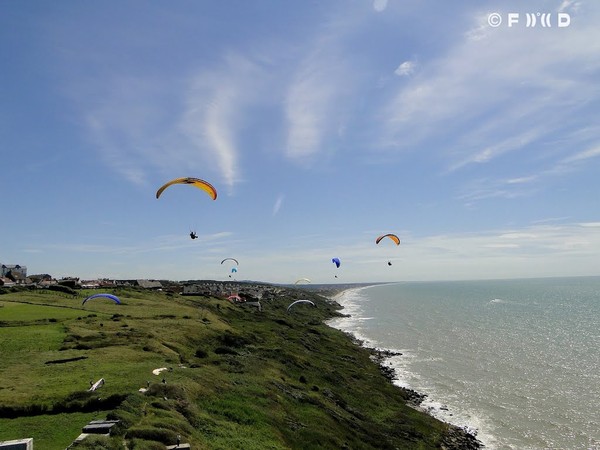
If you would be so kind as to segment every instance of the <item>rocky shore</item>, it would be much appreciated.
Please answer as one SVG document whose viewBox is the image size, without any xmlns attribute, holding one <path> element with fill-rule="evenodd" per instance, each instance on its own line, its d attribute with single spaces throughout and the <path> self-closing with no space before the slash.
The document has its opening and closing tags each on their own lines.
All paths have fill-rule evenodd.
<svg viewBox="0 0 600 450">
<path fill-rule="evenodd" d="M 450 425 L 449 430 L 443 441 L 443 449 L 455 449 L 476 450 L 484 448 L 483 444 L 469 431 L 458 426 Z M 393 368 L 386 364 L 386 360 L 395 356 L 401 356 L 402 353 L 389 350 L 370 348 L 373 353 L 372 359 L 379 367 L 382 374 L 392 383 L 398 380 Z M 406 403 L 411 406 L 425 412 L 420 406 L 427 396 L 412 389 L 398 386 L 398 389 L 402 390 L 407 398 Z M 364 344 L 360 341 L 355 340 L 357 344 L 362 345 Z"/>
</svg>

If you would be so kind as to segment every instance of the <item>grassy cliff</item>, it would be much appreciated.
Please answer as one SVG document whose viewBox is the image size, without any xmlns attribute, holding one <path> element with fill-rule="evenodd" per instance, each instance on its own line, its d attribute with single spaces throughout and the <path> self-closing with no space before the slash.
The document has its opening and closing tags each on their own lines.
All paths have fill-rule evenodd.
<svg viewBox="0 0 600 450">
<path fill-rule="evenodd" d="M 394 386 L 373 360 L 372 352 L 355 344 L 349 336 L 324 324 L 325 320 L 338 314 L 339 306 L 315 293 L 299 289 L 283 288 L 261 300 L 262 311 L 253 306 L 232 303 L 223 299 L 130 289 L 112 291 L 123 301 L 120 306 L 107 299 L 94 299 L 81 306 L 82 294 L 77 298 L 62 293 L 36 290 L 6 293 L 0 297 L 0 441 L 33 436 L 35 447 L 49 450 L 66 448 L 78 435 L 85 424 L 94 419 L 120 419 L 120 424 L 113 436 L 89 438 L 76 448 L 133 449 L 162 449 L 177 442 L 177 434 L 194 449 L 261 449 L 476 448 L 473 438 L 407 405 L 410 393 Z M 317 307 L 304 304 L 285 311 L 292 300 L 311 299 Z M 90 381 L 105 378 L 104 387 L 89 393 Z M 158 375 L 152 374 L 156 368 L 167 368 Z"/>
</svg>

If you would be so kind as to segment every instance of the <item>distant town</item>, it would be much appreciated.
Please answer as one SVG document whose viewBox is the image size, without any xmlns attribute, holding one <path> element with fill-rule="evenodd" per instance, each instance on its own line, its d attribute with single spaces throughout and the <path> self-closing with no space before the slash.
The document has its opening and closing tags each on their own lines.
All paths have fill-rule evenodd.
<svg viewBox="0 0 600 450">
<path fill-rule="evenodd" d="M 279 297 L 288 285 L 279 285 L 262 282 L 229 280 L 225 281 L 209 280 L 200 280 L 178 281 L 147 279 L 112 279 L 104 278 L 84 280 L 77 277 L 65 277 L 58 279 L 48 274 L 27 275 L 27 266 L 16 264 L 1 264 L 0 281 L 0 288 L 25 287 L 32 289 L 44 289 L 57 290 L 69 293 L 75 293 L 81 289 L 102 289 L 106 290 L 129 287 L 166 291 L 175 294 L 214 297 L 226 297 L 234 293 L 246 300 L 264 300 Z M 302 289 L 328 296 L 345 289 L 356 285 L 311 285 L 303 284 Z"/>
</svg>

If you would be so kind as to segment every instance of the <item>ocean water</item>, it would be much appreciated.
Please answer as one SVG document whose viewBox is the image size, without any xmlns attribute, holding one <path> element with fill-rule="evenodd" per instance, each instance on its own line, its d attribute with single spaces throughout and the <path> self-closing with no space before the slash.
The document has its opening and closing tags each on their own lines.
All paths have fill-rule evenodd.
<svg viewBox="0 0 600 450">
<path fill-rule="evenodd" d="M 387 363 L 397 371 L 398 384 L 428 395 L 422 406 L 436 417 L 475 432 L 488 449 L 600 449 L 600 277 L 584 277 L 493 281 L 445 282 L 403 282 L 347 290 L 335 298 L 350 316 L 333 320 L 330 325 L 353 334 L 370 346 L 400 351 L 403 355 L 390 358 Z"/>
</svg>

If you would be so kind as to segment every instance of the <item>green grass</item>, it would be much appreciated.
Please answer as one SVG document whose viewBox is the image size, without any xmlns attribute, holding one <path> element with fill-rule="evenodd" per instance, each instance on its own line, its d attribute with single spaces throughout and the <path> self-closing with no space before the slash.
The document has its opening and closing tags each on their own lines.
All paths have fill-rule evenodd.
<svg viewBox="0 0 600 450">
<path fill-rule="evenodd" d="M 223 300 L 183 296 L 129 289 L 114 292 L 122 301 L 121 305 L 99 299 L 80 305 L 87 292 L 76 298 L 58 293 L 28 291 L 0 295 L 0 441 L 33 436 L 36 448 L 64 449 L 91 418 L 120 418 L 119 439 L 89 441 L 86 448 L 121 448 L 124 439 L 130 448 L 151 449 L 174 443 L 178 433 L 196 449 L 383 448 L 439 448 L 448 426 L 405 405 L 405 392 L 391 384 L 371 361 L 369 351 L 354 344 L 346 335 L 325 325 L 324 320 L 336 314 L 336 306 L 317 296 L 312 297 L 318 308 L 303 308 L 288 314 L 285 307 L 300 294 L 290 289 L 280 298 L 263 302 L 263 311 L 240 307 Z M 89 382 L 103 377 L 107 382 L 99 391 L 88 393 Z M 154 376 L 151 370 L 166 366 L 170 370 Z M 151 385 L 146 395 L 137 391 Z"/>
<path fill-rule="evenodd" d="M 40 416 L 24 417 L 9 419 L 0 418 L 0 441 L 24 438 L 33 438 L 35 449 L 60 450 L 64 450 L 81 432 L 82 426 L 92 420 L 100 419 L 104 419 L 105 414 L 100 413 L 71 413 L 69 414 L 61 414 Z"/>
</svg>

